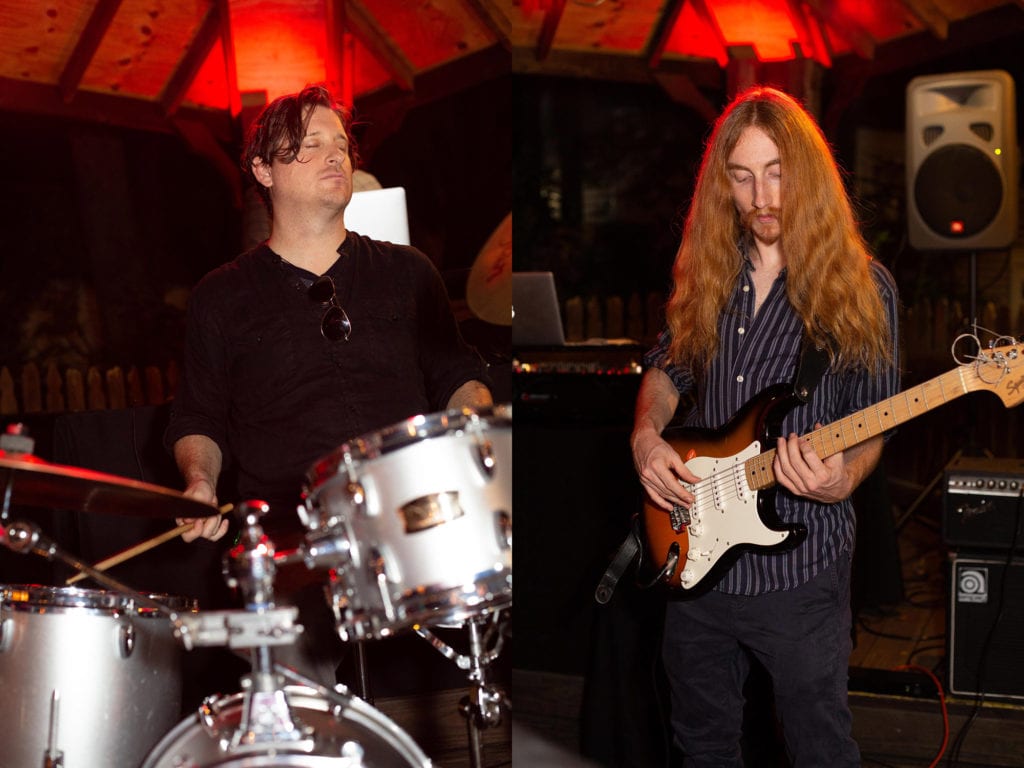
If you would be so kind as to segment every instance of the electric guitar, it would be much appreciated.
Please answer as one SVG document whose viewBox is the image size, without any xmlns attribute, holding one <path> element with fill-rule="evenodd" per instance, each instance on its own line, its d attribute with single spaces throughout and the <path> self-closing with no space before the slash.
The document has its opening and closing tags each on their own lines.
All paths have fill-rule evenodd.
<svg viewBox="0 0 1024 768">
<path fill-rule="evenodd" d="M 663 436 L 701 481 L 687 487 L 696 497 L 689 511 L 678 506 L 670 513 L 645 500 L 642 518 L 648 556 L 661 569 L 657 577 L 674 589 L 693 594 L 709 589 L 742 552 L 749 550 L 776 550 L 794 547 L 807 536 L 803 525 L 782 523 L 774 511 L 774 449 L 762 451 L 763 445 L 774 445 L 784 416 L 795 404 L 791 385 L 774 385 L 747 403 L 725 426 L 717 430 L 667 428 Z M 976 359 L 928 381 L 814 431 L 806 436 L 821 460 L 852 447 L 968 393 L 987 390 L 999 396 L 1007 408 L 1024 402 L 1024 343 L 1014 343 L 982 350 Z"/>
</svg>

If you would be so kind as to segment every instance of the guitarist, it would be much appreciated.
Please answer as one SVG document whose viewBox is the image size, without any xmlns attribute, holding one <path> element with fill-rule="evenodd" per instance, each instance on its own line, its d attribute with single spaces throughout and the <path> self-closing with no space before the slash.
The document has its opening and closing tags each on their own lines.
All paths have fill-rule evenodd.
<svg viewBox="0 0 1024 768">
<path fill-rule="evenodd" d="M 850 573 L 856 527 L 850 495 L 879 462 L 884 437 L 878 436 L 821 461 L 801 435 L 898 393 L 897 291 L 890 273 L 869 255 L 828 143 L 811 115 L 793 97 L 772 88 L 755 87 L 739 95 L 717 120 L 705 151 L 673 271 L 674 288 L 666 309 L 667 327 L 646 356 L 631 442 L 636 469 L 650 501 L 667 512 L 676 504 L 688 509 L 695 499 L 686 486 L 699 480 L 662 436 L 684 394 L 696 402 L 682 420 L 686 427 L 717 429 L 766 387 L 793 381 L 804 335 L 829 352 L 829 365 L 807 401 L 785 414 L 776 447 L 773 469 L 779 486 L 774 509 L 783 523 L 805 525 L 807 538 L 789 551 L 745 551 L 709 590 L 692 599 L 668 602 L 662 652 L 671 691 L 671 727 L 687 766 L 740 766 L 743 686 L 753 658 L 762 664 L 771 677 L 787 752 L 793 766 L 841 768 L 861 765 L 847 700 L 848 658 L 851 648 Z"/>
</svg>

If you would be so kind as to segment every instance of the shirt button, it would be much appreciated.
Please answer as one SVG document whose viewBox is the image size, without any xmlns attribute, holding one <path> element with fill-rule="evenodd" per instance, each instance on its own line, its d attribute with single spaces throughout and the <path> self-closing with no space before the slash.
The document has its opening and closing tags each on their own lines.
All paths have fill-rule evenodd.
<svg viewBox="0 0 1024 768">
<path fill-rule="evenodd" d="M 743 375 L 739 375 L 735 378 L 738 383 L 742 383 L 744 381 L 744 377 Z"/>
<path fill-rule="evenodd" d="M 737 333 L 741 335 L 742 335 L 745 333 L 745 329 L 743 327 L 739 327 L 737 330 Z"/>
</svg>

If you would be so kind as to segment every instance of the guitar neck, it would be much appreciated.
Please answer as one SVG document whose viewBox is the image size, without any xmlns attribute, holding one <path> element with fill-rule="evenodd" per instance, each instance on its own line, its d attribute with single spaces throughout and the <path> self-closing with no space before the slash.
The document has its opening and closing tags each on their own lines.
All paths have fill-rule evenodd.
<svg viewBox="0 0 1024 768">
<path fill-rule="evenodd" d="M 956 399 L 974 389 L 966 379 L 970 377 L 977 378 L 977 373 L 964 365 L 937 377 L 805 435 L 821 460 L 864 442 L 937 407 Z M 777 484 L 772 467 L 776 453 L 774 448 L 749 459 L 745 464 L 747 480 L 752 490 L 762 490 Z"/>
</svg>

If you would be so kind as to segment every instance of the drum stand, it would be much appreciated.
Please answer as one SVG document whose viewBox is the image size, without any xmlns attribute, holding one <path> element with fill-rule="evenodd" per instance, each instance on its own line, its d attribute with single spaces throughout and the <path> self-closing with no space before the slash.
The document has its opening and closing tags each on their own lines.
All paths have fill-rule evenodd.
<svg viewBox="0 0 1024 768">
<path fill-rule="evenodd" d="M 462 624 L 468 631 L 469 649 L 468 654 L 460 654 L 427 628 L 416 625 L 415 632 L 445 657 L 467 672 L 471 687 L 468 695 L 460 700 L 459 712 L 466 718 L 471 764 L 472 768 L 483 768 L 482 753 L 482 732 L 501 723 L 503 707 L 508 706 L 508 699 L 498 687 L 488 680 L 488 667 L 499 656 L 504 640 L 503 631 L 506 617 L 499 608 L 490 615 L 475 616 L 468 619 Z"/>
<path fill-rule="evenodd" d="M 268 510 L 263 503 L 249 502 L 239 508 L 243 523 L 242 541 L 230 553 L 225 564 L 225 575 L 229 585 L 238 587 L 244 596 L 246 610 L 180 614 L 153 598 L 137 592 L 64 550 L 53 540 L 44 535 L 36 523 L 3 519 L 0 529 L 0 544 L 20 554 L 35 554 L 50 560 L 57 559 L 86 574 L 100 584 L 132 598 L 137 604 L 151 608 L 168 617 L 178 639 L 187 651 L 199 646 L 213 645 L 251 650 L 253 671 L 241 679 L 244 697 L 241 719 L 233 734 L 223 740 L 229 753 L 254 751 L 307 752 L 313 748 L 312 730 L 293 717 L 284 690 L 285 677 L 315 690 L 335 705 L 346 709 L 352 699 L 348 693 L 331 690 L 273 661 L 272 647 L 293 643 L 303 628 L 295 623 L 299 609 L 292 607 L 277 608 L 273 602 L 274 550 L 257 521 Z M 53 745 L 57 700 L 52 702 L 50 747 L 44 757 L 44 768 L 58 768 L 63 765 L 63 756 Z M 212 727 L 215 714 L 205 702 L 199 714 L 201 720 Z"/>
</svg>

